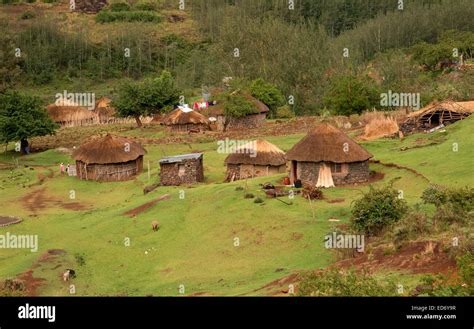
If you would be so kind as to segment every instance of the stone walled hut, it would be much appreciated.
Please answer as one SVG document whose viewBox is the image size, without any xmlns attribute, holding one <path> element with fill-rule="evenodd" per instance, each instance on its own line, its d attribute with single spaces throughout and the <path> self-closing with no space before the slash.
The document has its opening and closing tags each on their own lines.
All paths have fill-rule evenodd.
<svg viewBox="0 0 474 329">
<path fill-rule="evenodd" d="M 227 170 L 226 181 L 231 181 L 248 178 L 273 175 L 280 173 L 284 173 L 286 170 L 286 162 L 284 152 L 276 146 L 264 140 L 256 140 L 258 141 L 251 142 L 239 148 L 225 159 L 225 163 L 227 166 Z"/>
<path fill-rule="evenodd" d="M 73 154 L 76 164 L 76 169 L 77 175 L 80 179 L 100 181 L 121 181 L 131 179 L 142 171 L 143 167 L 143 157 L 146 152 L 144 148 L 139 144 L 122 137 L 114 136 L 108 134 L 104 137 L 97 138 L 89 141 L 80 146 Z"/>
<path fill-rule="evenodd" d="M 187 107 L 179 107 L 171 112 L 163 118 L 161 122 L 172 130 L 185 132 L 192 131 L 203 131 L 208 130 L 209 126 L 208 127 L 209 122 L 206 116 L 202 115 L 202 114 Z"/>
<path fill-rule="evenodd" d="M 329 187 L 337 185 L 360 183 L 368 181 L 370 173 L 368 160 L 373 156 L 340 130 L 328 124 L 321 124 L 317 126 L 287 152 L 286 157 L 289 162 L 290 173 L 289 174 L 291 183 L 298 179 L 305 185 L 321 187 Z"/>
<path fill-rule="evenodd" d="M 178 186 L 182 184 L 191 184 L 204 181 L 203 164 L 203 153 L 192 153 L 182 155 L 166 157 L 159 161 L 160 167 L 160 181 L 161 185 L 167 185 Z"/>
<path fill-rule="evenodd" d="M 213 106 L 211 106 L 206 110 L 204 110 L 201 112 L 209 117 L 213 117 L 217 120 L 213 124 L 216 131 L 223 131 L 226 129 L 240 129 L 245 128 L 250 129 L 259 127 L 263 125 L 266 119 L 267 113 L 269 112 L 269 108 L 263 103 L 257 99 L 251 96 L 247 95 L 246 98 L 254 104 L 254 108 L 253 113 L 239 118 L 226 118 L 224 115 L 224 103 L 219 103 Z"/>
</svg>

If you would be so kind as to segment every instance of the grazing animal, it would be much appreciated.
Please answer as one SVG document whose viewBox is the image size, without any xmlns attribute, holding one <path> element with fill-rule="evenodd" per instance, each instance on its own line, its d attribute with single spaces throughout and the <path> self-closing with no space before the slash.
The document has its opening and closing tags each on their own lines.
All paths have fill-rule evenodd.
<svg viewBox="0 0 474 329">
<path fill-rule="evenodd" d="M 156 221 L 152 221 L 152 227 L 153 231 L 157 231 L 159 228 L 159 223 Z"/>
<path fill-rule="evenodd" d="M 63 274 L 63 280 L 66 282 L 70 280 L 71 278 L 75 278 L 76 277 L 75 270 L 71 269 L 67 269 Z"/>
</svg>

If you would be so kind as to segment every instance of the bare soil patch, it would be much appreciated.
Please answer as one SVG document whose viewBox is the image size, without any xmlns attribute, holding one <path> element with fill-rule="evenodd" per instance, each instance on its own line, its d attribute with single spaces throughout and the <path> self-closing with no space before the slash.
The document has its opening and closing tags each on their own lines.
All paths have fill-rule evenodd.
<svg viewBox="0 0 474 329">
<path fill-rule="evenodd" d="M 51 249 L 40 255 L 31 268 L 17 276 L 17 279 L 24 283 L 25 291 L 26 296 L 36 296 L 38 288 L 44 284 L 46 280 L 41 278 L 34 277 L 33 272 L 34 269 L 40 267 L 41 265 L 49 263 L 56 259 L 61 255 L 65 255 L 67 251 L 60 249 Z M 55 267 L 57 268 L 61 267 L 61 264 Z"/>
<path fill-rule="evenodd" d="M 356 254 L 356 258 L 345 259 L 337 262 L 332 266 L 343 268 L 354 268 L 357 270 L 364 270 L 372 273 L 382 269 L 392 269 L 407 270 L 414 274 L 429 273 L 444 273 L 451 272 L 456 270 L 456 264 L 454 260 L 450 258 L 448 254 L 442 251 L 442 243 L 435 241 L 419 241 L 409 243 L 403 246 L 393 254 L 386 254 L 386 250 L 382 247 L 375 248 L 371 253 Z"/>
<path fill-rule="evenodd" d="M 57 206 L 61 207 L 65 209 L 79 211 L 88 209 L 88 207 L 80 203 L 76 202 L 65 202 L 60 199 L 53 196 L 47 194 L 46 188 L 40 188 L 22 197 L 20 200 L 22 203 L 23 207 L 36 214 L 36 213 L 45 209 L 52 206 Z"/>
</svg>

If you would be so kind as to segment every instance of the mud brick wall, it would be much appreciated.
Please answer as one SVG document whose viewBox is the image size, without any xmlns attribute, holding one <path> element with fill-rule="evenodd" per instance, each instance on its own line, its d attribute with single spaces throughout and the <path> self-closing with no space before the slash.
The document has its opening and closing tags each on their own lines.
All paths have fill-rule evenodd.
<svg viewBox="0 0 474 329">
<path fill-rule="evenodd" d="M 203 166 L 202 159 L 188 159 L 181 162 L 176 163 L 160 164 L 160 184 L 168 186 L 178 186 L 184 184 L 191 184 L 204 181 Z M 179 165 L 184 165 L 184 173 L 180 176 L 179 169 Z"/>
</svg>

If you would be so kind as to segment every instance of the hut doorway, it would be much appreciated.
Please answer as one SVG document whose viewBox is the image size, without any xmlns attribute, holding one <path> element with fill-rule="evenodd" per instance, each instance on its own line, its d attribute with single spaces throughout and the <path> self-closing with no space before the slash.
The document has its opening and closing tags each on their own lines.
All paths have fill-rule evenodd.
<svg viewBox="0 0 474 329">
<path fill-rule="evenodd" d="M 297 172 L 297 161 L 293 160 L 291 166 L 292 170 L 292 174 L 293 182 L 297 180 L 298 179 Z"/>
</svg>

